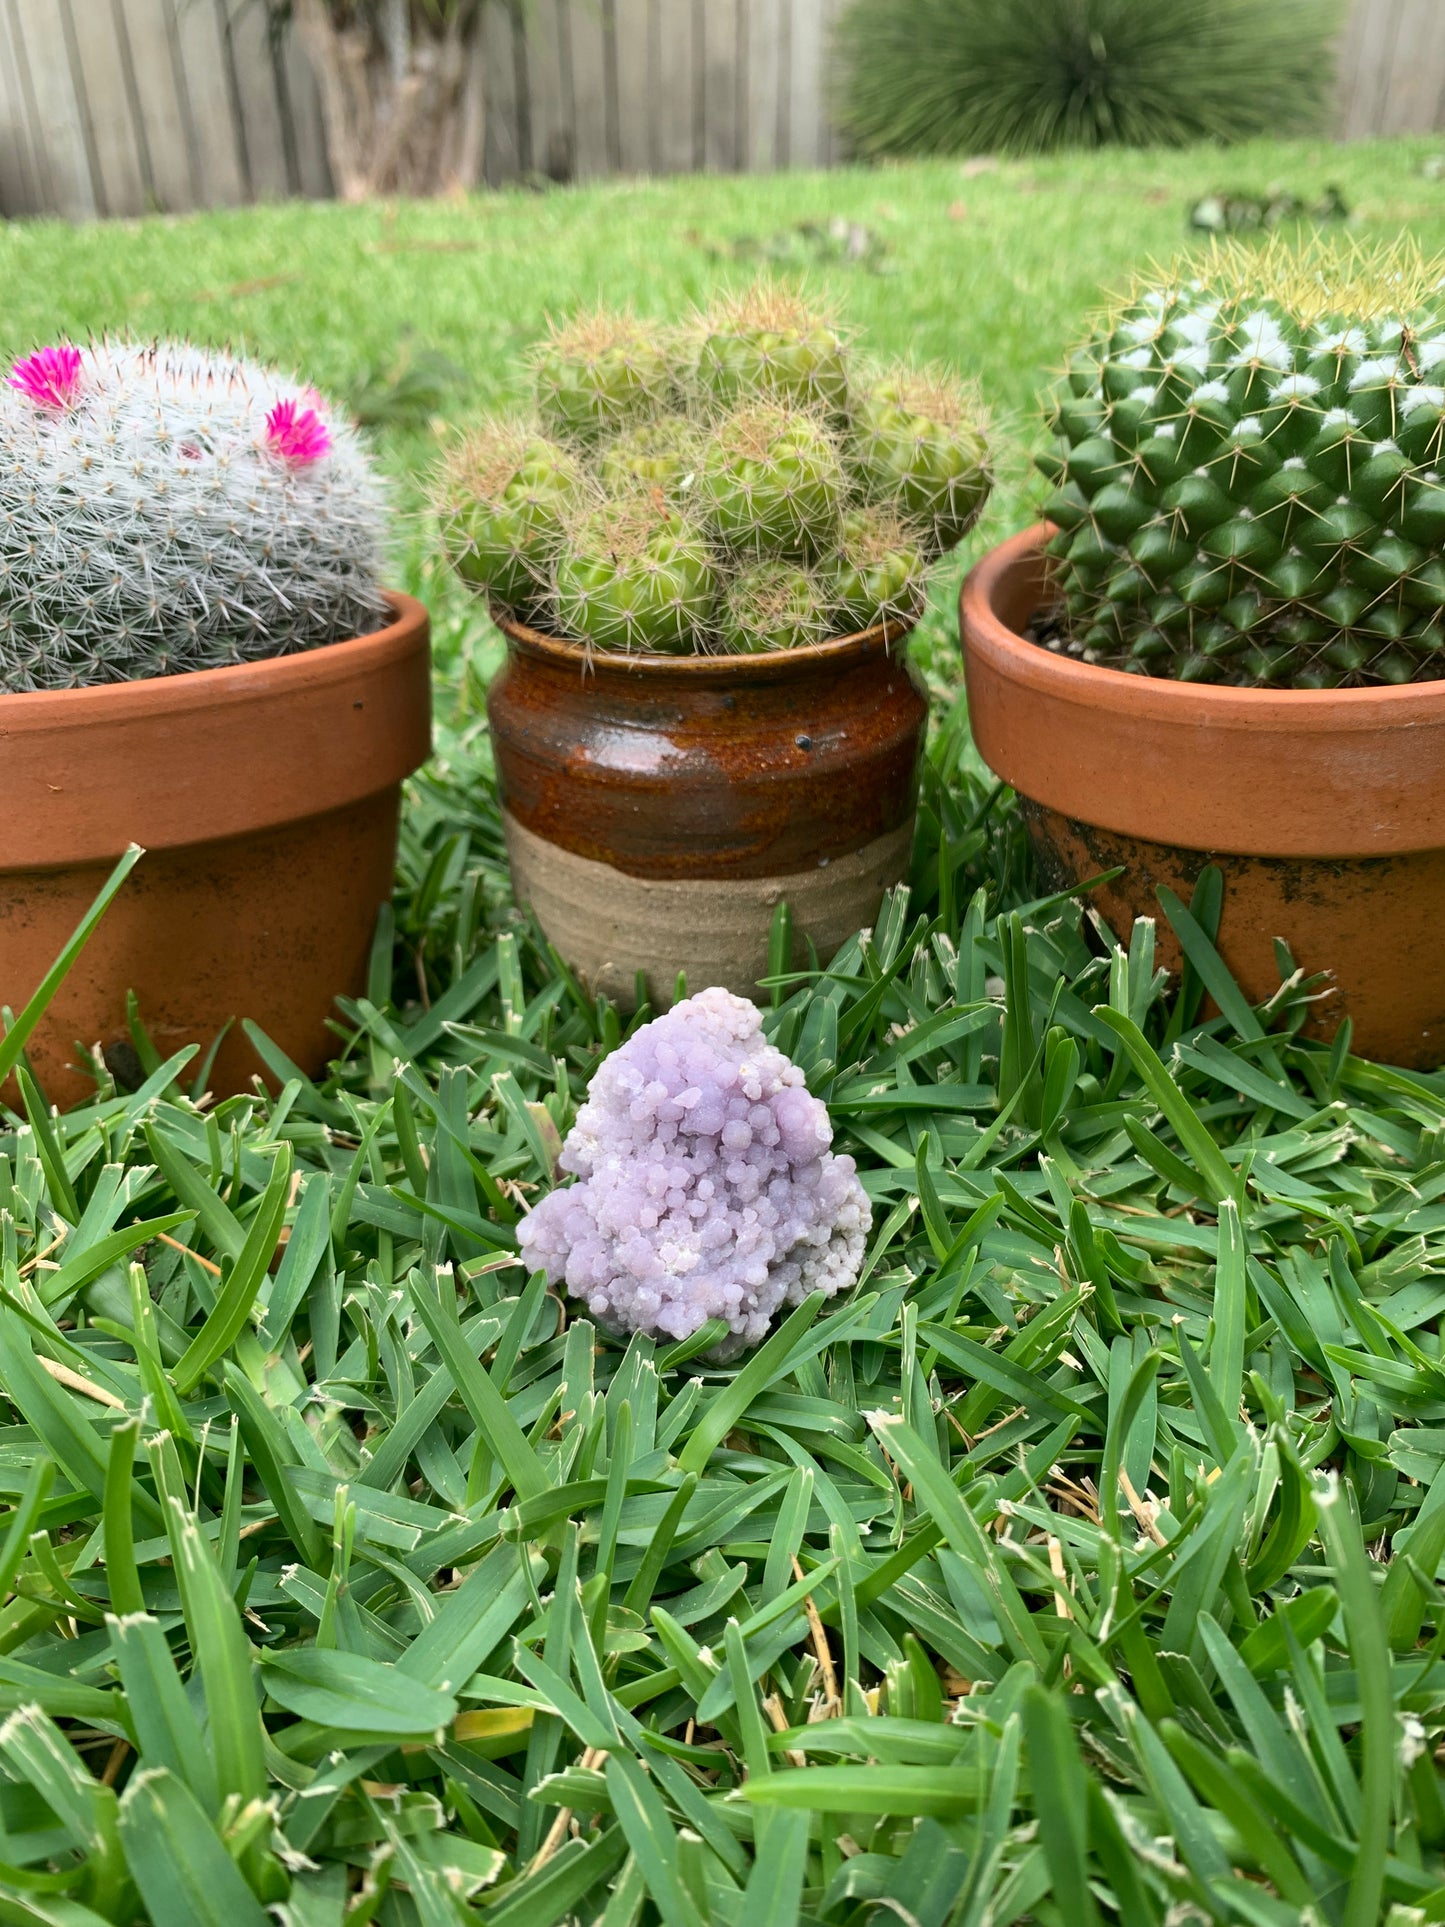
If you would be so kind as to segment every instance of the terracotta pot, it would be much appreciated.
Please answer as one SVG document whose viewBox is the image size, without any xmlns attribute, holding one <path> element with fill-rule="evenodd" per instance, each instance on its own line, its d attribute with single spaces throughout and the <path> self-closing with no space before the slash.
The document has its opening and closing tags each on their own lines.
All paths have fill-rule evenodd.
<svg viewBox="0 0 1445 1927">
<path fill-rule="evenodd" d="M 799 963 L 805 933 L 824 960 L 877 913 L 884 891 L 904 877 L 910 857 L 919 761 L 927 708 L 901 652 L 903 629 L 893 627 L 786 653 L 715 658 L 593 653 L 499 617 L 509 643 L 507 664 L 490 688 L 488 704 L 516 895 L 533 908 L 545 932 L 590 986 L 630 1006 L 639 969 L 655 1002 L 669 1004 L 679 970 L 693 991 L 717 983 L 749 995 L 766 969 L 769 928 L 776 903 L 786 898 L 793 913 Z"/>
<path fill-rule="evenodd" d="M 121 1068 L 131 1059 L 125 992 L 135 990 L 142 1021 L 164 1057 L 190 1042 L 206 1049 L 228 1021 L 250 1017 L 305 1071 L 321 1073 L 337 1042 L 326 1024 L 336 995 L 360 991 L 378 911 L 392 890 L 401 781 L 430 754 L 429 620 L 421 604 L 397 594 L 394 623 L 373 635 L 278 659 L 130 683 L 0 696 L 0 763 L 6 804 L 0 819 L 0 1001 L 21 1009 L 131 841 L 146 849 L 31 1038 L 28 1052 L 51 1102 L 76 1102 L 95 1086 L 72 1067 L 78 1051 L 99 1043 Z M 261 1064 L 236 1021 L 222 1042 L 209 1083 L 218 1096 L 245 1087 Z"/>
<path fill-rule="evenodd" d="M 1138 915 L 1159 915 L 1156 887 L 1165 883 L 1186 901 L 1202 867 L 1216 862 L 1226 878 L 1218 948 L 1249 999 L 1262 1002 L 1280 985 L 1273 940 L 1281 938 L 1304 971 L 1328 973 L 1332 992 L 1314 1007 L 1309 1030 L 1328 1038 L 1348 1014 L 1356 1051 L 1407 1067 L 1430 1068 L 1445 1061 L 1445 682 L 1322 692 L 1223 688 L 1133 676 L 1056 655 L 1021 634 L 1050 595 L 1044 526 L 1022 533 L 988 554 L 969 575 L 960 598 L 970 716 L 977 747 L 989 765 L 1019 792 L 1044 878 L 1057 889 L 1123 863 L 1125 873 L 1089 897 L 1120 936 Z M 1177 969 L 1181 955 L 1160 915 L 1160 957 Z"/>
</svg>

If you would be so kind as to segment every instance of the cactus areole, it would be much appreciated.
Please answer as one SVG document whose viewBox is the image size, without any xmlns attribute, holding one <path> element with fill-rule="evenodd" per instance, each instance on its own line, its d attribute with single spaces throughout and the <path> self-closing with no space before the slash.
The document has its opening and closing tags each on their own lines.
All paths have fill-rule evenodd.
<svg viewBox="0 0 1445 1927">
<path fill-rule="evenodd" d="M 1212 932 L 1225 963 L 1252 1003 L 1266 1002 L 1290 967 L 1276 941 L 1305 974 L 1325 973 L 1305 1030 L 1329 1038 L 1348 1016 L 1357 1052 L 1418 1070 L 1445 1064 L 1445 990 L 1438 961 L 1445 952 L 1445 680 L 1331 690 L 1218 687 L 1127 674 L 1041 647 L 1027 632 L 1057 602 L 1057 564 L 1048 552 L 1053 530 L 1043 524 L 991 550 L 967 578 L 960 601 L 970 722 L 979 751 L 992 769 L 1019 792 L 1046 887 L 1063 890 L 1122 868 L 1087 897 L 1126 944 L 1136 917 L 1156 917 L 1158 959 L 1178 971 L 1183 957 L 1157 892 L 1166 887 Z"/>
<path fill-rule="evenodd" d="M 37 988 L 119 857 L 135 842 L 145 851 L 28 1040 L 28 1058 L 51 1102 L 75 1103 L 111 1078 L 124 1088 L 144 1077 L 151 1044 L 163 1059 L 191 1046 L 190 1072 L 219 1096 L 244 1087 L 263 1066 L 240 1023 L 248 1018 L 307 1073 L 321 1073 L 334 1046 L 328 1023 L 336 994 L 361 989 L 378 910 L 391 894 L 401 782 L 430 752 L 429 625 L 420 604 L 381 592 L 385 505 L 356 433 L 314 392 L 257 365 L 175 344 L 38 348 L 0 380 L 0 740 L 5 744 L 6 810 L 0 833 L 0 983 L 17 1011 Z"/>
</svg>

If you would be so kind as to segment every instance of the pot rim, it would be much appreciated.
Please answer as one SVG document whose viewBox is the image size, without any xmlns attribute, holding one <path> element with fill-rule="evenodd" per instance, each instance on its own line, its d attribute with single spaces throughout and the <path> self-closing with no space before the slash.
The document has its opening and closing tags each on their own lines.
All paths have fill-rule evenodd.
<svg viewBox="0 0 1445 1927">
<path fill-rule="evenodd" d="M 1018 681 L 1067 689 L 1091 708 L 1153 715 L 1172 723 L 1186 704 L 1193 716 L 1287 729 L 1303 723 L 1339 728 L 1378 727 L 1387 716 L 1394 725 L 1445 716 L 1445 676 L 1431 681 L 1333 690 L 1261 690 L 1138 675 L 1062 655 L 1021 635 L 996 613 L 999 588 L 1023 563 L 1048 562 L 1038 554 L 1056 529 L 1045 520 L 1021 531 L 988 551 L 970 570 L 961 590 L 960 607 L 969 646 L 1008 657 Z"/>
<path fill-rule="evenodd" d="M 1021 795 L 1078 821 L 1156 842 L 1240 855 L 1357 857 L 1445 847 L 1445 681 L 1333 691 L 1259 691 L 1138 676 L 1056 654 L 1018 632 L 1043 595 L 1049 564 L 1042 550 L 1051 526 L 1041 522 L 992 549 L 973 567 L 959 595 L 971 724 L 983 759 Z"/>
<path fill-rule="evenodd" d="M 150 850 L 195 846 L 325 814 L 389 789 L 426 761 L 431 749 L 429 618 L 424 605 L 407 595 L 385 594 L 395 619 L 372 633 L 290 655 L 136 681 L 0 695 L 0 754 L 5 770 L 7 807 L 0 819 L 0 872 L 56 869 L 113 862 L 133 841 Z"/>
<path fill-rule="evenodd" d="M 162 712 L 178 716 L 222 703 L 243 702 L 278 681 L 300 685 L 334 681 L 364 670 L 371 662 L 411 645 L 429 629 L 428 611 L 419 601 L 402 591 L 382 590 L 383 599 L 393 611 L 393 620 L 372 632 L 284 655 L 255 658 L 239 664 L 64 689 L 0 692 L 0 739 L 27 727 L 81 726 L 104 723 L 108 712 L 129 715 Z"/>
<path fill-rule="evenodd" d="M 913 631 L 919 617 L 881 622 L 855 634 L 793 649 L 762 652 L 752 655 L 629 654 L 595 649 L 542 632 L 513 618 L 500 608 L 492 610 L 492 619 L 514 647 L 557 668 L 576 668 L 582 676 L 604 673 L 662 681 L 680 678 L 694 685 L 754 681 L 790 680 L 822 667 L 843 666 L 882 649 L 886 652 Z"/>
</svg>

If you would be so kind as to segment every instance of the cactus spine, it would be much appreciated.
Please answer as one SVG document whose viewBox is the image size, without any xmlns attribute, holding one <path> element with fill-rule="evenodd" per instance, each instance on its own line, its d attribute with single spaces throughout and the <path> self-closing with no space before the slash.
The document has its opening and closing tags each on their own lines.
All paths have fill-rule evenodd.
<svg viewBox="0 0 1445 1927">
<path fill-rule="evenodd" d="M 842 340 L 829 322 L 790 291 L 766 282 L 746 292 L 741 298 L 719 303 L 699 324 L 698 380 L 704 395 L 725 408 L 766 397 L 837 414 L 846 408 L 848 396 L 847 368 Z"/>
<path fill-rule="evenodd" d="M 720 423 L 709 442 L 702 462 L 701 491 L 711 528 L 719 541 L 743 555 L 805 556 L 819 554 L 836 540 L 845 485 L 839 448 L 824 426 L 810 415 L 775 403 L 752 403 Z"/>
<path fill-rule="evenodd" d="M 533 373 L 537 403 L 544 428 L 555 437 L 589 443 L 659 414 L 666 408 L 672 382 L 672 356 L 665 332 L 632 316 L 599 310 L 552 329 L 533 356 Z"/>
<path fill-rule="evenodd" d="M 798 565 L 776 560 L 755 563 L 733 579 L 725 592 L 720 613 L 720 632 L 724 648 L 731 653 L 755 653 L 808 646 L 827 640 L 832 630 L 832 605 L 816 578 Z"/>
<path fill-rule="evenodd" d="M 977 518 L 991 490 L 992 478 L 980 404 L 970 389 L 940 372 L 896 369 L 874 381 L 859 399 L 853 415 L 859 466 L 874 500 L 893 504 L 926 528 L 935 554 L 956 546 Z"/>
<path fill-rule="evenodd" d="M 686 494 L 694 479 L 700 453 L 698 428 L 684 415 L 669 415 L 639 424 L 615 437 L 603 448 L 598 473 L 604 486 L 620 493 L 636 487 L 659 488 L 667 499 L 676 500 Z"/>
<path fill-rule="evenodd" d="M 915 618 L 924 603 L 927 569 L 920 549 L 918 532 L 891 511 L 875 508 L 858 508 L 845 515 L 838 552 L 827 574 L 841 632 L 859 632 L 881 621 Z"/>
</svg>

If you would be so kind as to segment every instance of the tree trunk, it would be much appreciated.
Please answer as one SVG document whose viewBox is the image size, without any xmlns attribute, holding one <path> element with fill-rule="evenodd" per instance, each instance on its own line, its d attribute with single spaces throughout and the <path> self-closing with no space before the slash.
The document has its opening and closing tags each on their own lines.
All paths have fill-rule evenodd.
<svg viewBox="0 0 1445 1927">
<path fill-rule="evenodd" d="M 328 155 L 338 197 L 353 202 L 380 195 L 432 196 L 473 187 L 480 182 L 485 132 L 480 17 L 486 1 L 450 11 L 445 23 L 414 17 L 410 0 L 386 0 L 374 18 L 342 15 L 332 0 L 293 0 L 297 33 L 317 78 Z"/>
</svg>

